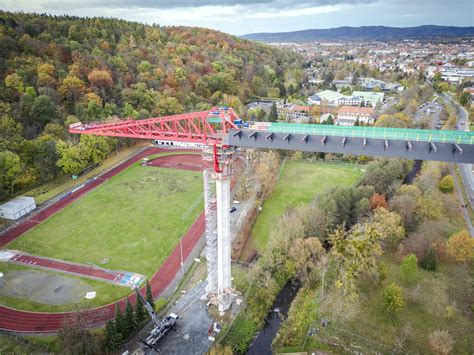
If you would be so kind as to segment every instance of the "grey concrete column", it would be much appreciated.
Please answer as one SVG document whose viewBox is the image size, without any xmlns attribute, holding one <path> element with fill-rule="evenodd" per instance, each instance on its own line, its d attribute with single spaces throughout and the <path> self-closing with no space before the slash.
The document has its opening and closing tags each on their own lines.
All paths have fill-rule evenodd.
<svg viewBox="0 0 474 355">
<path fill-rule="evenodd" d="M 231 247 L 230 224 L 230 176 L 223 176 L 220 173 L 216 181 L 217 214 L 218 247 L 217 264 L 218 294 L 220 299 L 227 288 L 231 287 Z"/>
</svg>

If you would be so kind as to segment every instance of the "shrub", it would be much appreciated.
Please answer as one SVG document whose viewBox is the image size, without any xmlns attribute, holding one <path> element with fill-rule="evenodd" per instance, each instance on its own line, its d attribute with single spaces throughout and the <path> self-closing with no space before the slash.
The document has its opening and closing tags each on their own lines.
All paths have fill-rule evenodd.
<svg viewBox="0 0 474 355">
<path fill-rule="evenodd" d="M 431 246 L 427 253 L 422 259 L 420 262 L 420 266 L 424 269 L 430 271 L 435 271 L 437 267 L 437 257 L 435 252 L 433 248 Z"/>
<path fill-rule="evenodd" d="M 401 287 L 393 283 L 384 288 L 383 293 L 383 301 L 386 308 L 388 312 L 394 313 L 398 312 L 404 307 L 405 303 L 403 296 L 403 292 Z"/>
<path fill-rule="evenodd" d="M 439 330 L 431 333 L 429 337 L 429 345 L 433 352 L 437 354 L 448 354 L 452 351 L 453 345 L 453 341 L 451 336 L 448 331 Z"/>
<path fill-rule="evenodd" d="M 383 282 L 387 277 L 388 273 L 388 268 L 386 263 L 382 262 L 380 262 L 378 272 L 379 278 L 379 282 Z"/>
<path fill-rule="evenodd" d="M 417 259 L 416 255 L 412 254 L 410 254 L 405 257 L 402 261 L 400 267 L 401 275 L 403 280 L 407 282 L 412 283 L 416 280 L 418 273 L 418 268 Z"/>
<path fill-rule="evenodd" d="M 462 230 L 454 235 L 450 237 L 446 244 L 447 252 L 450 258 L 457 262 L 468 262 L 474 259 L 474 239 L 470 237 L 468 230 Z"/>
<path fill-rule="evenodd" d="M 448 175 L 443 178 L 442 179 L 438 185 L 439 190 L 443 192 L 444 193 L 449 193 L 453 191 L 454 187 L 454 180 L 452 176 L 450 175 Z"/>
<path fill-rule="evenodd" d="M 234 352 L 240 353 L 244 353 L 247 351 L 248 347 L 252 341 L 257 329 L 254 321 L 241 312 L 236 318 L 232 325 L 231 329 L 225 339 L 225 344 L 230 346 Z"/>
</svg>

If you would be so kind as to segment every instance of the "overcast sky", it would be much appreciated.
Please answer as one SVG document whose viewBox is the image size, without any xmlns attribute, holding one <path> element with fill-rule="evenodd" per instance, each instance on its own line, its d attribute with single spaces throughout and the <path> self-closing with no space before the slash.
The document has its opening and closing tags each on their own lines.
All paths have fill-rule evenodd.
<svg viewBox="0 0 474 355">
<path fill-rule="evenodd" d="M 162 25 L 181 25 L 207 27 L 238 35 L 253 32 L 277 32 L 316 28 L 327 28 L 343 26 L 381 25 L 403 27 L 428 24 L 462 26 L 474 26 L 474 0 L 265 0 L 0 0 L 0 9 L 6 10 L 84 16 L 100 16 L 115 17 L 149 23 L 156 23 Z"/>
</svg>

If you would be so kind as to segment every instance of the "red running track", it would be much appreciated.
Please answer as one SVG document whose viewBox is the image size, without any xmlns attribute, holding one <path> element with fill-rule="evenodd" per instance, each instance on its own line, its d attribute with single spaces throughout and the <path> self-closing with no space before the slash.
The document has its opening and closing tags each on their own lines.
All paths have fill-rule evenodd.
<svg viewBox="0 0 474 355">
<path fill-rule="evenodd" d="M 178 155 L 173 155 L 161 157 L 149 161 L 148 166 L 166 167 L 169 168 L 188 170 L 197 171 L 203 171 L 206 167 L 206 163 L 202 160 L 201 155 L 187 154 L 180 154 Z M 180 159 L 177 163 L 176 158 Z"/>
<path fill-rule="evenodd" d="M 49 333 L 58 331 L 66 321 L 73 321 L 75 317 L 75 312 L 48 313 L 23 311 L 0 305 L 0 329 L 10 331 L 40 333 Z M 3 236 L 0 246 L 6 244 L 3 238 L 7 237 L 10 241 L 19 236 L 23 232 L 27 230 L 71 203 L 85 193 L 132 164 L 146 156 L 166 150 L 157 148 L 152 148 L 140 153 L 113 169 L 82 189 L 77 192 L 78 196 L 74 194 L 63 200 L 51 206 L 34 216 L 33 224 L 27 220 Z M 166 289 L 180 269 L 180 248 L 178 244 L 150 281 L 153 296 L 157 297 Z M 202 212 L 182 239 L 183 259 L 187 258 L 204 232 L 205 226 L 205 216 Z M 83 311 L 84 318 L 89 326 L 101 325 L 114 317 L 116 304 L 112 303 L 107 305 Z M 126 298 L 116 302 L 124 312 Z M 137 296 L 132 292 L 129 298 L 133 305 Z M 29 227 L 21 228 L 24 223 Z M 140 290 L 145 293 L 145 286 Z"/>
<path fill-rule="evenodd" d="M 17 252 L 13 252 L 16 254 L 10 258 L 9 261 L 18 264 L 27 265 L 47 269 L 56 270 L 71 274 L 112 282 L 121 285 L 123 285 L 121 281 L 125 274 L 132 274 L 118 271 L 102 269 L 90 266 L 77 264 L 64 261 L 30 255 Z"/>
</svg>

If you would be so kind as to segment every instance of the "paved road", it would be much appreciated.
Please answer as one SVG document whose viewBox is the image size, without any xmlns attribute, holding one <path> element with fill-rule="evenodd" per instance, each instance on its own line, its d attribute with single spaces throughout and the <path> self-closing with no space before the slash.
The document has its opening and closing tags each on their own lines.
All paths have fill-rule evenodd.
<svg viewBox="0 0 474 355">
<path fill-rule="evenodd" d="M 205 292 L 206 281 L 202 281 L 182 295 L 169 309 L 166 313 L 176 313 L 179 317 L 176 326 L 161 339 L 158 344 L 160 350 L 160 354 L 173 355 L 190 354 L 197 355 L 205 354 L 212 343 L 208 338 L 207 333 L 213 322 L 207 312 L 206 302 L 200 299 Z M 120 350 L 123 352 L 128 350 L 130 354 L 143 354 L 142 345 L 138 340 L 139 337 L 143 339 L 147 337 L 153 328 L 152 322 L 149 322 L 129 344 L 129 345 Z M 144 352 L 147 355 L 158 355 L 157 352 L 148 350 Z"/>
<path fill-rule="evenodd" d="M 468 174 L 473 174 L 470 164 L 457 164 L 461 176 L 463 187 L 460 186 L 458 181 L 454 172 L 453 164 L 450 164 L 450 172 L 454 179 L 456 192 L 463 206 L 466 202 L 462 193 L 461 188 L 465 188 L 468 198 L 471 208 L 474 208 L 474 179 L 472 175 L 469 178 Z M 443 98 L 457 108 L 458 114 L 458 123 L 456 127 L 457 130 L 469 131 L 468 120 L 468 112 L 460 105 L 456 102 L 446 93 L 442 93 Z M 465 221 L 470 233 L 471 237 L 474 237 L 474 229 L 470 217 L 466 208 L 462 208 Z"/>
<path fill-rule="evenodd" d="M 469 202 L 474 210 L 474 174 L 472 170 L 473 166 L 470 164 L 458 164 L 459 170 L 465 190 L 469 198 Z M 447 93 L 441 94 L 446 101 L 450 103 L 457 108 L 458 112 L 458 123 L 456 127 L 456 130 L 469 131 L 468 118 L 468 113 L 466 109 L 460 105 L 455 101 Z"/>
<path fill-rule="evenodd" d="M 458 198 L 462 205 L 464 206 L 466 202 L 465 203 L 464 197 L 462 193 L 460 185 L 454 171 L 454 164 L 450 164 L 449 166 L 451 175 L 453 176 L 455 187 L 456 192 L 458 196 Z M 474 237 L 474 228 L 471 222 L 471 220 L 466 207 L 462 207 L 463 216 L 465 220 L 467 226 L 470 233 L 471 237 Z"/>
</svg>

